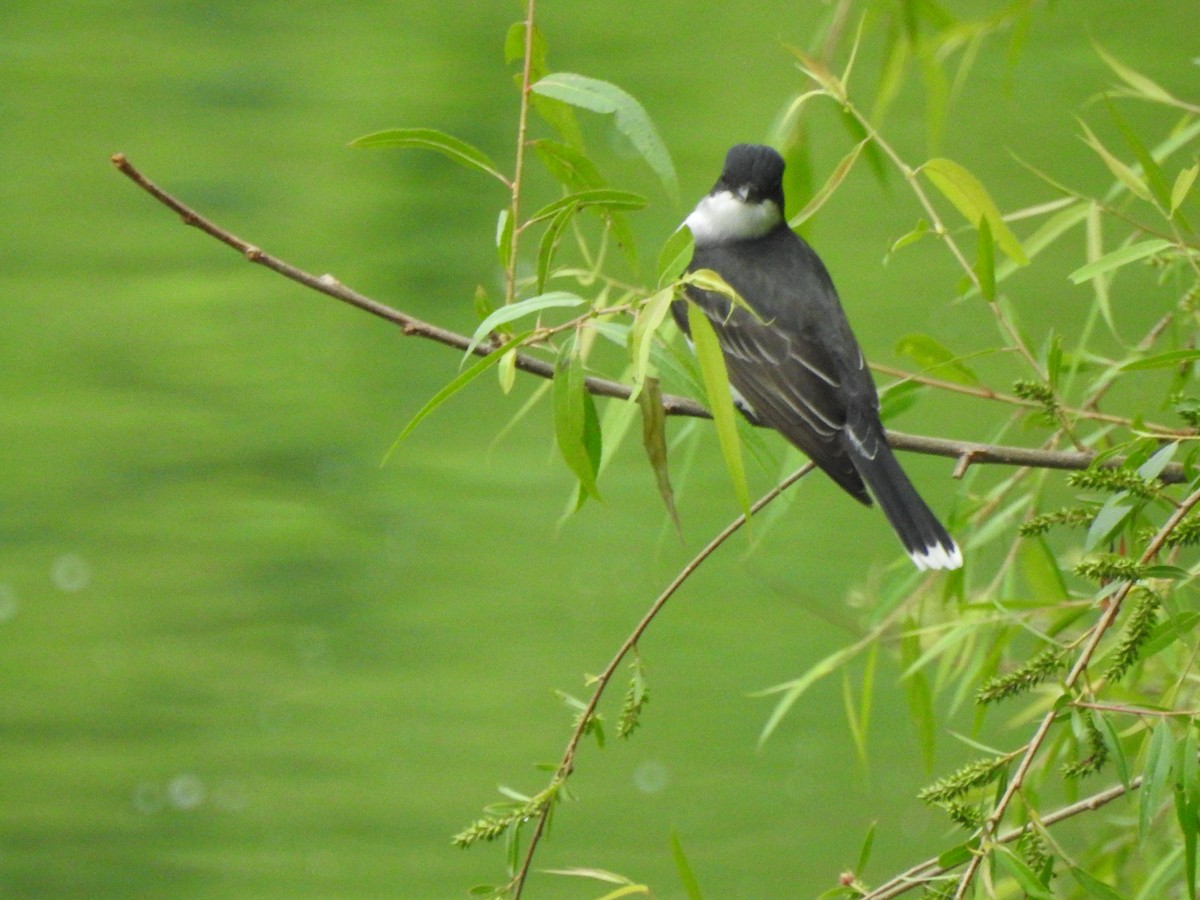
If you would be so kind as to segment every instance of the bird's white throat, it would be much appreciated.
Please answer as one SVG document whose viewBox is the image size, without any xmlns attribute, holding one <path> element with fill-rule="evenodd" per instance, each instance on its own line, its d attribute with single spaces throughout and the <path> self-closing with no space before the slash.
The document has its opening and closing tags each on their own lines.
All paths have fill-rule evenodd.
<svg viewBox="0 0 1200 900">
<path fill-rule="evenodd" d="M 697 246 L 722 242 L 752 239 L 765 235 L 783 221 L 782 212 L 774 201 L 768 200 L 753 204 L 732 191 L 721 191 L 704 197 L 685 221 Z"/>
</svg>

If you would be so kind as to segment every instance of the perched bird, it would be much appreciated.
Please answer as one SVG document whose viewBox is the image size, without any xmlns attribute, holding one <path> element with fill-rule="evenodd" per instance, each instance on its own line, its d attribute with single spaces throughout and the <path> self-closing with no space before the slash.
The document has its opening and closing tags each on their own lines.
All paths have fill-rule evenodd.
<svg viewBox="0 0 1200 900">
<path fill-rule="evenodd" d="M 686 300 L 673 301 L 672 315 L 688 336 L 687 302 L 695 303 L 706 314 L 717 334 L 737 404 L 754 419 L 777 430 L 858 501 L 870 506 L 873 495 L 918 569 L 956 569 L 963 563 L 959 548 L 913 486 L 889 448 L 879 416 L 880 405 L 876 388 L 827 270 L 813 249 L 789 228 L 784 218 L 783 159 L 773 148 L 741 143 L 728 152 L 720 178 L 685 221 L 694 238 L 694 252 L 688 271 L 707 269 L 717 272 L 758 315 L 736 305 L 719 293 L 688 287 Z"/>
</svg>

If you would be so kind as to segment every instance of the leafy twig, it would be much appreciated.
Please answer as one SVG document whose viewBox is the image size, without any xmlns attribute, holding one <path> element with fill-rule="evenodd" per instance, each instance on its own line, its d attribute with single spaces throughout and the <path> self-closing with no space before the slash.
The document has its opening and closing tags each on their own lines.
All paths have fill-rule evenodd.
<svg viewBox="0 0 1200 900">
<path fill-rule="evenodd" d="M 946 391 L 963 394 L 968 396 L 996 401 L 1030 409 L 1042 409 L 1043 405 L 1035 401 L 991 389 L 983 386 L 962 384 L 907 371 L 901 368 L 879 363 L 871 363 L 870 368 L 875 372 Z M 1136 428 L 1159 435 L 1175 437 L 1195 437 L 1196 431 L 1190 428 L 1175 428 L 1147 422 L 1135 422 L 1131 418 L 1101 412 L 1090 407 L 1080 408 L 1061 406 L 1061 411 L 1066 415 L 1120 426 L 1131 429 Z"/>
<path fill-rule="evenodd" d="M 482 357 L 496 349 L 490 342 L 473 343 L 471 338 L 424 321 L 351 289 L 330 275 L 314 275 L 265 252 L 203 216 L 148 179 L 121 153 L 111 157 L 117 169 L 148 194 L 181 216 L 183 222 L 196 228 L 241 253 L 248 261 L 258 264 L 302 285 L 397 325 L 406 335 L 424 338 Z M 957 459 L 965 465 L 994 464 L 1034 468 L 1073 470 L 1089 468 L 1096 455 L 1090 452 L 1073 452 L 1025 448 L 915 435 L 889 430 L 887 434 L 890 445 L 896 449 Z M 589 375 L 584 381 L 588 391 L 597 396 L 628 400 L 634 391 L 629 385 Z M 662 400 L 666 415 L 711 418 L 707 410 L 694 400 L 664 393 Z M 546 379 L 554 378 L 554 363 L 519 352 L 514 359 L 515 369 Z M 1158 476 L 1166 484 L 1186 481 L 1182 465 L 1171 462 Z M 1118 467 L 1125 461 L 1121 456 L 1107 459 L 1104 465 Z"/>
<path fill-rule="evenodd" d="M 951 872 L 956 867 L 940 865 L 940 856 L 925 860 L 861 896 L 860 900 L 891 900 Z M 1143 779 L 1140 775 L 1130 780 L 1128 788 L 1123 784 L 1118 784 L 1041 817 L 1040 821 L 1043 826 L 1050 826 L 1083 813 L 1092 812 L 1141 787 Z M 1008 844 L 1018 839 L 1030 830 L 1031 825 L 1024 825 L 999 834 L 994 839 L 995 844 Z"/>
<path fill-rule="evenodd" d="M 521 232 L 520 226 L 520 205 L 524 168 L 531 88 L 531 74 L 533 61 L 534 25 L 536 0 L 527 0 L 524 28 L 524 48 L 521 79 L 520 103 L 513 175 L 511 185 L 509 244 L 507 257 L 508 263 L 505 269 L 505 303 L 512 303 L 516 299 L 518 254 L 518 246 Z"/>
<path fill-rule="evenodd" d="M 1005 791 L 996 804 L 984 825 L 982 835 L 984 840 L 993 839 L 998 826 L 1018 792 L 1022 789 L 1033 762 L 1060 713 L 1056 706 L 1045 714 L 1025 748 L 1025 752 L 1010 778 Z M 1063 682 L 1063 692 L 1070 692 L 1088 667 L 1102 639 L 1115 622 L 1125 598 L 1137 582 L 1125 581 L 1108 600 L 1099 620 L 1092 628 L 1086 643 Z M 1147 565 L 1163 548 L 1170 533 L 1200 501 L 1200 490 L 1196 490 L 1186 499 L 1152 538 L 1138 560 L 1138 565 Z M 974 876 L 985 857 L 984 853 L 976 853 L 967 863 L 955 894 L 955 900 L 963 900 Z"/>
<path fill-rule="evenodd" d="M 744 525 L 748 519 L 743 515 L 736 518 L 709 542 L 693 559 L 688 562 L 655 600 L 619 648 L 603 671 L 595 678 L 593 692 L 580 714 L 552 780 L 552 785 L 561 785 L 572 774 L 579 745 L 603 695 L 621 664 L 665 605 L 702 563 Z M 522 865 L 510 886 L 514 897 L 519 899 L 552 808 L 546 806 L 538 815 Z M 815 468 L 811 462 L 798 469 L 761 497 L 751 506 L 750 513 L 755 514 Z"/>
</svg>

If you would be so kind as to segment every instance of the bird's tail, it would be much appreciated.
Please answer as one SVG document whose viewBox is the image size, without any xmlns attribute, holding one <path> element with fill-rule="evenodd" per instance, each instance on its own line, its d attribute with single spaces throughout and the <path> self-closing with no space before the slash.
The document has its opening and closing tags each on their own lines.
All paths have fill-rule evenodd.
<svg viewBox="0 0 1200 900">
<path fill-rule="evenodd" d="M 881 439 L 873 447 L 874 452 L 868 455 L 857 445 L 851 455 L 857 469 L 911 558 L 919 569 L 958 569 L 962 564 L 962 556 L 958 547 L 947 531 L 916 490 L 885 441 Z"/>
</svg>

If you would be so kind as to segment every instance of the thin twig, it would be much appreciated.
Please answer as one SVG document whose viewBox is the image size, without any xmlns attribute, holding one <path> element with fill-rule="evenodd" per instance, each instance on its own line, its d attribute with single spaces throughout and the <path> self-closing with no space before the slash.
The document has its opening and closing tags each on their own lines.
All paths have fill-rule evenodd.
<svg viewBox="0 0 1200 900">
<path fill-rule="evenodd" d="M 707 558 L 713 553 L 746 523 L 746 517 L 742 514 L 732 521 L 686 564 L 655 600 L 601 673 L 595 679 L 595 686 L 591 697 L 578 717 L 578 722 L 570 737 L 552 782 L 560 784 L 572 775 L 579 745 L 604 693 L 621 664 L 665 605 Z M 552 810 L 552 803 L 545 806 L 537 818 L 522 865 L 510 886 L 516 900 L 520 897 L 538 845 Z M 761 497 L 749 508 L 754 515 L 779 496 L 788 488 L 813 470 L 814 465 L 810 462 L 798 469 Z"/>
<path fill-rule="evenodd" d="M 993 390 L 983 386 L 962 384 L 907 371 L 901 368 L 879 363 L 869 363 L 872 371 L 942 390 L 995 401 L 1030 409 L 1042 410 L 1046 407 L 1040 402 Z M 1184 438 L 1197 436 L 1194 428 L 1175 428 L 1147 422 L 1135 423 L 1133 419 L 1102 412 L 1089 407 L 1081 408 L 1062 406 L 1061 411 L 1066 415 L 1120 426 L 1131 429 L 1135 427 L 1158 435 Z"/>
<path fill-rule="evenodd" d="M 399 326 L 406 335 L 424 338 L 464 351 L 471 347 L 471 338 L 429 323 L 379 302 L 344 285 L 331 275 L 314 275 L 265 252 L 206 218 L 149 180 L 122 154 L 115 154 L 111 161 L 125 176 L 158 201 L 180 215 L 184 223 L 194 227 L 241 253 L 246 259 L 307 287 Z M 915 435 L 889 430 L 887 434 L 889 444 L 895 449 L 968 461 L 972 464 L 994 464 L 1045 469 L 1078 470 L 1089 468 L 1095 456 L 1092 452 L 1050 451 Z M 666 415 L 710 418 L 708 411 L 695 400 L 665 393 L 662 400 Z M 584 381 L 588 391 L 597 396 L 628 400 L 632 392 L 630 385 L 589 375 Z M 554 363 L 520 352 L 514 357 L 515 369 L 546 379 L 554 378 Z M 1165 483 L 1180 483 L 1186 480 L 1182 464 L 1170 463 L 1158 477 Z M 485 340 L 472 348 L 474 355 L 485 356 L 496 348 Z M 1124 461 L 1124 457 L 1113 457 L 1105 462 L 1106 467 L 1119 467 Z"/>
<path fill-rule="evenodd" d="M 510 304 L 516 300 L 518 249 L 521 231 L 520 224 L 520 206 L 530 102 L 536 0 L 527 0 L 524 24 L 524 41 L 520 99 L 513 177 L 511 184 L 508 260 L 505 270 L 505 303 Z"/>
<path fill-rule="evenodd" d="M 993 835 L 1015 797 L 1022 789 L 1027 775 L 1052 726 L 1062 712 L 1056 707 L 1046 713 L 1026 746 L 1021 760 L 1010 777 L 1005 790 L 983 826 L 982 835 L 985 843 Z M 1070 692 L 1088 667 L 1102 639 L 1115 622 L 1124 600 L 1135 585 L 1135 581 L 1125 581 L 1109 599 L 1100 617 L 1092 628 L 1086 643 L 1063 682 L 1063 693 Z M 1160 552 L 1167 538 L 1183 519 L 1200 501 L 1200 489 L 1187 497 L 1152 538 L 1138 560 L 1140 565 L 1146 565 Z M 986 855 L 980 851 L 970 859 L 961 877 L 954 898 L 960 900 L 966 896 L 970 883 Z"/>
<path fill-rule="evenodd" d="M 1200 716 L 1200 710 L 1194 709 L 1173 710 L 1169 709 L 1155 709 L 1111 703 L 1089 702 L 1077 700 L 1070 705 L 1079 708 L 1084 708 L 1124 715 L 1155 718 L 1169 718 L 1176 717 L 1190 719 L 1194 719 Z"/>
<path fill-rule="evenodd" d="M 862 114 L 847 96 L 833 97 L 842 104 L 846 113 L 854 117 L 876 145 L 892 162 L 903 175 L 929 219 L 934 233 L 941 238 L 975 289 L 981 289 L 979 275 L 967 259 L 955 241 L 951 232 L 945 225 L 937 209 L 920 183 L 918 176 L 920 169 L 908 165 L 895 149 L 885 140 L 866 115 Z M 1039 380 L 1045 381 L 1046 377 L 1033 353 L 1027 346 L 1018 331 L 997 303 L 988 303 L 988 307 L 992 312 L 1002 332 L 1008 339 L 1010 343 L 1026 361 Z"/>
<path fill-rule="evenodd" d="M 940 866 L 939 857 L 933 857 L 916 865 L 862 896 L 859 900 L 891 900 L 911 890 L 922 886 L 952 871 L 954 867 Z M 1130 780 L 1128 788 L 1123 784 L 1118 784 L 1059 809 L 1041 818 L 1041 825 L 1048 827 L 1080 814 L 1094 811 L 1123 796 L 1140 788 L 1143 781 L 1142 775 Z M 1027 824 L 1006 831 L 994 838 L 997 844 L 1008 844 L 1018 839 L 1030 829 L 1031 825 Z"/>
</svg>

